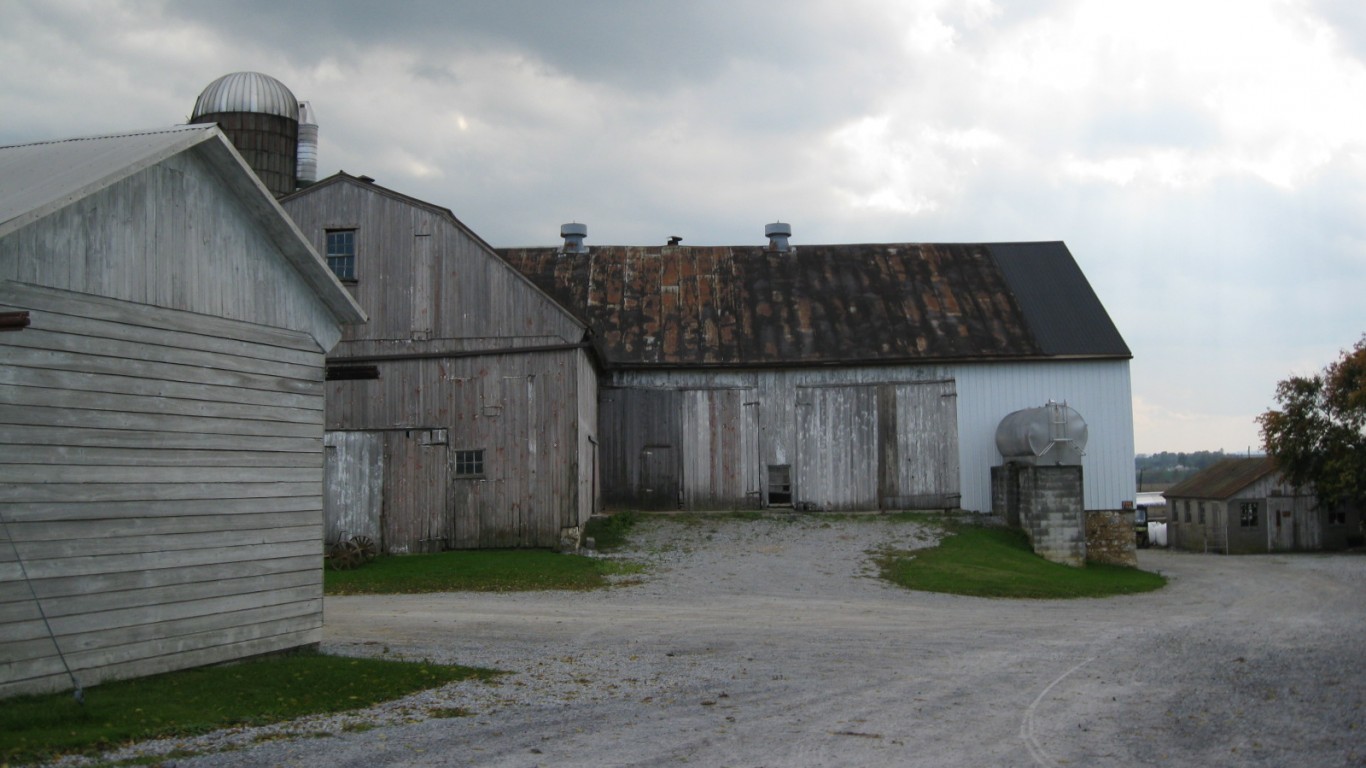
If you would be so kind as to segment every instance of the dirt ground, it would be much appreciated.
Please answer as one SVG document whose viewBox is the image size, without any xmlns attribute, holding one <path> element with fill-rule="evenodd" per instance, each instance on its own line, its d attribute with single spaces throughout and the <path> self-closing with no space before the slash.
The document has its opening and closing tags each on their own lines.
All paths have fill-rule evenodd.
<svg viewBox="0 0 1366 768">
<path fill-rule="evenodd" d="M 794 517 L 753 521 L 721 519 L 694 525 L 649 521 L 627 555 L 652 564 L 639 582 L 593 593 L 460 594 L 327 598 L 325 647 L 333 652 L 456 662 L 512 670 L 500 684 L 462 683 L 341 721 L 320 721 L 241 741 L 236 749 L 182 761 L 178 765 L 481 766 L 1080 766 L 1084 765 L 1319 766 L 1366 765 L 1366 677 L 1361 650 L 1366 628 L 1366 558 L 1360 555 L 1222 556 L 1144 550 L 1139 564 L 1171 579 L 1163 591 L 1131 597 L 1066 601 L 1008 601 L 910 592 L 874 579 L 867 551 L 888 544 L 905 547 L 932 537 L 915 524 Z"/>
</svg>

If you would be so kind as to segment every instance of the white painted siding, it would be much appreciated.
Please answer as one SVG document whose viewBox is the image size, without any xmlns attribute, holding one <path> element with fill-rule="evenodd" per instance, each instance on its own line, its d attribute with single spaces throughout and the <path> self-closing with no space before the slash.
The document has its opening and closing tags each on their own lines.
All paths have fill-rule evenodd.
<svg viewBox="0 0 1366 768">
<path fill-rule="evenodd" d="M 1119 509 L 1123 501 L 1135 499 L 1133 420 L 1129 364 L 1128 360 L 1106 361 L 1013 362 L 954 365 L 952 375 L 957 381 L 963 509 L 987 511 L 991 508 L 989 469 L 1003 462 L 995 446 L 995 431 L 1003 417 L 1014 411 L 1042 405 L 1050 400 L 1064 401 L 1079 412 L 1088 425 L 1089 437 L 1083 461 L 1084 499 L 1086 509 Z"/>
</svg>

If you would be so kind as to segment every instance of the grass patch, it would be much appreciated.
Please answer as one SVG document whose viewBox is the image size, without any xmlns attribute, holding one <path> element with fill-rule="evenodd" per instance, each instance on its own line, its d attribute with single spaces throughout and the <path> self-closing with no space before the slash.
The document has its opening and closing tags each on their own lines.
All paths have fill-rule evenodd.
<svg viewBox="0 0 1366 768">
<path fill-rule="evenodd" d="M 77 704 L 69 693 L 11 698 L 0 704 L 0 764 L 47 761 L 66 754 L 95 754 L 137 741 L 195 735 L 226 727 L 271 724 L 307 715 L 355 710 L 462 679 L 491 679 L 501 672 L 459 666 L 326 656 L 311 651 L 230 665 L 188 670 L 134 680 L 106 683 L 87 689 L 85 705 Z"/>
<path fill-rule="evenodd" d="M 1047 561 L 1033 552 L 1023 530 L 958 525 L 950 527 L 938 547 L 910 552 L 883 552 L 878 559 L 882 577 L 896 584 L 915 590 L 984 597 L 1052 599 L 1063 598 L 1102 597 L 1153 591 L 1166 584 L 1165 577 L 1134 568 L 1094 564 L 1076 568 Z"/>
<path fill-rule="evenodd" d="M 361 568 L 347 571 L 325 570 L 324 575 L 324 592 L 329 595 L 406 594 L 460 591 L 495 592 L 549 590 L 589 590 L 609 586 L 608 576 L 623 572 L 621 565 L 604 560 L 546 550 L 462 550 L 431 554 L 382 556 Z"/>
<path fill-rule="evenodd" d="M 593 538 L 596 549 L 600 551 L 608 551 L 619 548 L 627 543 L 627 535 L 639 520 L 639 516 L 635 511 L 627 510 L 607 516 L 598 516 L 591 518 L 585 527 L 584 536 Z"/>
</svg>

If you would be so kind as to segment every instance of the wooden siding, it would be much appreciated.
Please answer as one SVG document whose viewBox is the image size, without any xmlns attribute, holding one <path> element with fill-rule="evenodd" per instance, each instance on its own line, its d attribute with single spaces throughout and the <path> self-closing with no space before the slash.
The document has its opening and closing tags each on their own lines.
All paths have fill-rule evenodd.
<svg viewBox="0 0 1366 768">
<path fill-rule="evenodd" d="M 378 356 L 379 379 L 329 382 L 327 427 L 341 446 L 356 447 L 344 441 L 378 441 L 380 454 L 352 458 L 368 463 L 369 488 L 360 490 L 354 465 L 328 484 L 330 533 L 374 514 L 373 498 L 381 499 L 382 521 L 373 522 L 386 552 L 403 553 L 449 548 L 558 546 L 562 530 L 583 524 L 594 509 L 594 440 L 597 416 L 596 375 L 586 351 L 572 347 L 582 340 L 585 327 L 504 262 L 444 210 L 353 179 L 338 176 L 282 203 L 316 247 L 324 248 L 327 230 L 355 229 L 357 279 L 350 290 L 371 318 L 367 325 L 350 327 L 329 360 L 341 365 L 349 358 Z M 457 477 L 455 462 L 458 451 L 483 450 L 485 473 L 479 477 Z M 343 508 L 359 493 L 368 500 L 365 513 Z M 430 435 L 443 431 L 444 442 L 437 444 Z"/>
<path fill-rule="evenodd" d="M 1050 400 L 1065 402 L 1077 411 L 1088 424 L 1088 442 L 1083 459 L 1084 501 L 1086 510 L 1115 510 L 1136 497 L 1134 461 L 1133 414 L 1128 360 L 958 364 L 950 369 L 957 382 L 961 474 L 963 486 L 962 508 L 982 512 L 991 509 L 990 469 L 1003 463 L 995 444 L 995 432 L 1001 420 L 1012 411 L 1043 405 Z"/>
<path fill-rule="evenodd" d="M 578 386 L 583 359 L 581 351 L 378 362 L 379 379 L 336 381 L 327 383 L 327 423 L 330 431 L 374 433 L 383 435 L 383 548 L 400 554 L 444 547 L 551 547 L 558 544 L 561 529 L 581 524 L 580 413 Z M 485 476 L 478 478 L 456 478 L 453 464 L 457 450 L 484 450 Z M 446 445 L 436 446 L 428 435 L 444 428 Z M 343 489 L 330 488 L 329 495 L 336 497 Z"/>
<path fill-rule="evenodd" d="M 169 158 L 0 239 L 0 278 L 235 320 L 308 333 L 323 350 L 332 347 L 341 333 L 335 318 L 298 272 L 284 259 L 252 210 L 224 190 L 228 187 L 196 152 L 186 152 Z"/>
<path fill-rule="evenodd" d="M 0 337 L 0 513 L 61 647 L 82 684 L 170 670 L 316 643 L 321 639 L 321 597 L 323 352 L 308 334 L 0 280 L 0 310 L 29 310 L 32 326 Z M 0 694 L 59 689 L 69 683 L 7 541 L 0 555 Z"/>
<path fill-rule="evenodd" d="M 334 356 L 394 351 L 391 346 L 374 342 L 441 340 L 440 349 L 479 349 L 493 339 L 520 345 L 551 342 L 574 343 L 581 340 L 585 327 L 533 286 L 442 210 L 393 195 L 372 185 L 342 179 L 319 184 L 319 188 L 289 198 L 281 203 L 319 252 L 325 252 L 327 230 L 355 229 L 357 282 L 350 289 L 371 318 L 367 324 L 349 327 Z"/>
<path fill-rule="evenodd" d="M 833 510 L 954 506 L 958 500 L 958 454 L 953 383 L 937 367 L 739 372 L 621 372 L 601 395 L 604 503 L 620 506 L 703 509 L 751 507 L 767 503 L 766 480 L 769 466 L 789 466 L 794 506 Z"/>
</svg>

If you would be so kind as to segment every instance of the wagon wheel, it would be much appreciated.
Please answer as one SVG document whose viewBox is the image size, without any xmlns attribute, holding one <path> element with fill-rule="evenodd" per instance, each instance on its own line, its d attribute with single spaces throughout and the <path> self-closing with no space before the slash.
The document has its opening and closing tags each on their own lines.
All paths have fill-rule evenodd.
<svg viewBox="0 0 1366 768">
<path fill-rule="evenodd" d="M 329 549 L 328 558 L 332 568 L 338 570 L 347 570 L 355 568 L 363 562 L 363 556 L 360 549 L 352 539 L 335 543 Z"/>
<path fill-rule="evenodd" d="M 355 544 L 359 549 L 362 562 L 371 562 L 376 558 L 378 553 L 376 545 L 372 537 L 362 535 L 351 538 L 351 543 Z"/>
</svg>

